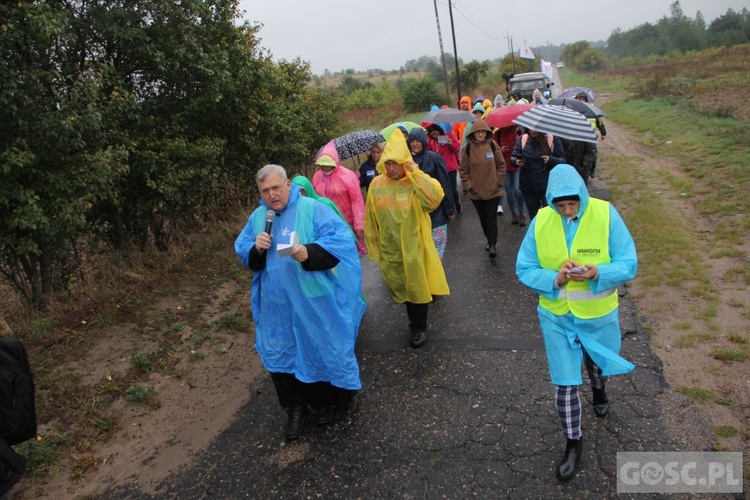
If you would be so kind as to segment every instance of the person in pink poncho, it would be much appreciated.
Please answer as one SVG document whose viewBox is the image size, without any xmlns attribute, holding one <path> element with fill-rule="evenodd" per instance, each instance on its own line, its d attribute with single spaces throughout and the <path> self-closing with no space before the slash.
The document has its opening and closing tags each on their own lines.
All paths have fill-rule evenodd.
<svg viewBox="0 0 750 500">
<path fill-rule="evenodd" d="M 357 240 L 357 248 L 360 254 L 367 254 L 364 242 L 364 204 L 358 175 L 353 171 L 341 165 L 334 143 L 330 141 L 321 150 L 316 158 L 315 163 L 318 169 L 314 174 L 312 180 L 315 191 L 321 196 L 328 198 L 334 202 L 355 233 Z"/>
</svg>

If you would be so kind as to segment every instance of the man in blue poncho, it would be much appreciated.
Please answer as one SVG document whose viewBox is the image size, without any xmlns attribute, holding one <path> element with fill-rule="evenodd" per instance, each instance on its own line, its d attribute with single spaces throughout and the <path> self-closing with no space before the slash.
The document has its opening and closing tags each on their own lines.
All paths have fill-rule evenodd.
<svg viewBox="0 0 750 500">
<path fill-rule="evenodd" d="M 557 410 L 567 441 L 563 458 L 557 468 L 557 477 L 562 481 L 571 480 L 582 454 L 581 421 L 581 404 L 577 386 L 582 385 L 581 364 L 583 359 L 590 380 L 593 394 L 593 408 L 597 416 L 604 417 L 610 408 L 605 389 L 606 377 L 630 372 L 635 366 L 620 356 L 621 336 L 619 325 L 617 287 L 634 278 L 637 270 L 637 258 L 634 242 L 621 217 L 612 205 L 605 201 L 589 197 L 584 181 L 572 165 L 559 164 L 550 171 L 546 195 L 548 206 L 541 209 L 533 220 L 519 250 L 516 269 L 520 281 L 540 295 L 538 311 L 551 379 L 555 387 Z"/>
<path fill-rule="evenodd" d="M 346 223 L 330 208 L 314 199 L 301 196 L 298 186 L 292 185 L 283 167 L 276 165 L 267 165 L 258 172 L 256 178 L 262 199 L 260 206 L 252 214 L 235 243 L 235 250 L 242 263 L 253 271 L 251 304 L 255 328 L 255 347 L 265 368 L 270 372 L 281 405 L 289 415 L 284 437 L 289 440 L 299 438 L 309 411 L 320 425 L 334 420 L 336 408 L 347 404 L 353 392 L 361 388 L 358 365 L 354 350 L 358 330 L 366 305 L 361 298 L 361 267 L 354 240 Z M 269 230 L 267 220 L 270 210 L 275 215 Z"/>
</svg>

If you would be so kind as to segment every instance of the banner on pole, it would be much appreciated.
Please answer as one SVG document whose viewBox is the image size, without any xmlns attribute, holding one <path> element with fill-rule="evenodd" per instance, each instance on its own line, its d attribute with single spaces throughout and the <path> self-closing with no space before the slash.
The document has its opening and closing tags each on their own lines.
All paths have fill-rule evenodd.
<svg viewBox="0 0 750 500">
<path fill-rule="evenodd" d="M 546 76 L 552 81 L 554 80 L 554 68 L 552 62 L 549 62 L 542 59 L 541 62 L 541 72 Z"/>
</svg>

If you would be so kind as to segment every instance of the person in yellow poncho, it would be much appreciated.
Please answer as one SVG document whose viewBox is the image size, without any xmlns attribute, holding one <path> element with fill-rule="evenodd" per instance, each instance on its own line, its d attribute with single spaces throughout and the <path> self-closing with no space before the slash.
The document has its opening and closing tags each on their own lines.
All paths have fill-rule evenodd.
<svg viewBox="0 0 750 500">
<path fill-rule="evenodd" d="M 379 264 L 384 279 L 396 302 L 405 304 L 412 334 L 411 345 L 415 348 L 422 346 L 426 340 L 428 307 L 434 296 L 450 294 L 444 270 L 432 238 L 429 213 L 439 206 L 444 196 L 444 192 L 439 182 L 420 170 L 412 160 L 411 154 L 402 134 L 391 134 L 376 168 L 381 175 L 374 177 L 369 187 L 365 212 L 365 243 L 371 259 Z"/>
</svg>

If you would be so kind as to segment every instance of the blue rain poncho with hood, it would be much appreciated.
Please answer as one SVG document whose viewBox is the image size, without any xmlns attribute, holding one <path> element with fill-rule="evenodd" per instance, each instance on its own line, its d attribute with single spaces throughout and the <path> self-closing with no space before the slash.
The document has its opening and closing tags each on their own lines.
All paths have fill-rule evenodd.
<svg viewBox="0 0 750 500">
<path fill-rule="evenodd" d="M 272 227 L 273 245 L 267 252 L 265 268 L 254 273 L 252 280 L 252 314 L 255 325 L 255 346 L 264 367 L 268 371 L 294 374 L 298 380 L 309 383 L 323 381 L 344 389 L 359 390 L 361 385 L 354 347 L 361 319 L 366 307 L 361 297 L 361 267 L 351 230 L 338 214 L 318 201 L 301 196 L 298 186 L 292 184 L 288 204 L 281 212 L 277 212 Z M 291 231 L 296 231 L 300 244 L 315 243 L 340 260 L 334 268 L 322 271 L 305 271 L 302 264 L 289 256 L 283 257 L 276 250 L 277 242 L 286 240 Z M 235 243 L 236 254 L 247 268 L 249 262 L 249 253 L 255 243 L 257 235 L 264 231 L 266 213 L 269 207 L 261 199 L 261 206 L 254 211 Z"/>
<path fill-rule="evenodd" d="M 580 385 L 582 381 L 581 374 L 582 346 L 606 376 L 628 373 L 634 369 L 634 365 L 620 356 L 621 338 L 619 323 L 619 308 L 603 316 L 591 319 L 576 318 L 571 312 L 558 316 L 540 306 L 538 310 L 552 384 L 564 386 Z M 580 218 L 585 217 L 590 198 L 586 186 L 574 167 L 566 164 L 559 164 L 550 173 L 546 196 L 549 207 L 542 210 L 554 210 L 562 219 L 567 246 L 569 250 L 579 226 Z M 610 263 L 597 265 L 598 275 L 588 282 L 593 295 L 622 285 L 635 277 L 637 270 L 637 257 L 634 242 L 624 222 L 614 207 L 610 205 L 609 241 Z M 519 250 L 516 265 L 516 272 L 521 282 L 539 295 L 555 300 L 561 290 L 556 284 L 556 277 L 559 269 L 544 269 L 540 265 L 535 234 L 536 217 L 531 223 Z M 580 201 L 580 207 L 576 219 L 566 220 L 554 206 L 553 199 L 578 194 Z"/>
</svg>

